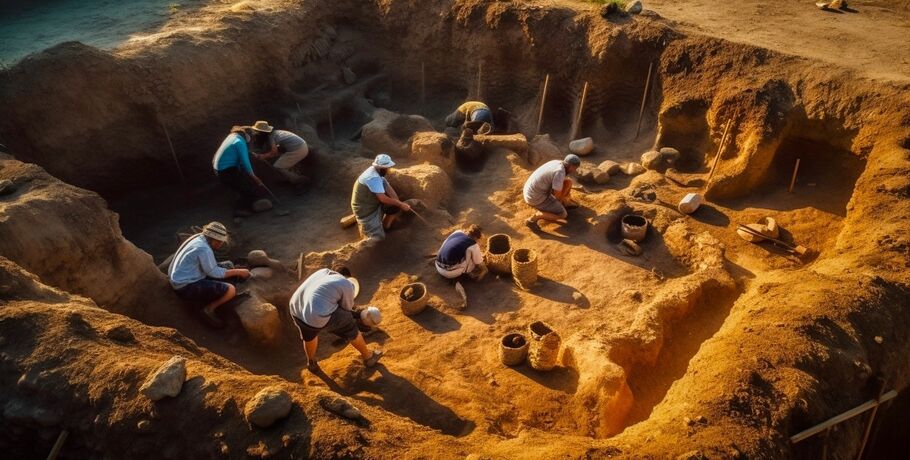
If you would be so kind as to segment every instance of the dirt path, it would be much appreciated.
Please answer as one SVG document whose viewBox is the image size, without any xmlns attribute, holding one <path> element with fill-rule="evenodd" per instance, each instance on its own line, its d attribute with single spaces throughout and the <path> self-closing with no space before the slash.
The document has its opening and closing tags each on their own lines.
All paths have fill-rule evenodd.
<svg viewBox="0 0 910 460">
<path fill-rule="evenodd" d="M 721 2 L 705 0 L 646 0 L 645 9 L 652 9 L 662 16 L 681 25 L 679 30 L 696 32 L 754 46 L 763 47 L 784 53 L 823 61 L 858 70 L 873 78 L 906 82 L 910 82 L 910 51 L 907 46 L 910 35 L 910 2 L 878 0 L 849 2 L 851 10 L 844 12 L 829 12 L 818 10 L 812 0 L 790 1 L 745 0 L 733 2 Z"/>
</svg>

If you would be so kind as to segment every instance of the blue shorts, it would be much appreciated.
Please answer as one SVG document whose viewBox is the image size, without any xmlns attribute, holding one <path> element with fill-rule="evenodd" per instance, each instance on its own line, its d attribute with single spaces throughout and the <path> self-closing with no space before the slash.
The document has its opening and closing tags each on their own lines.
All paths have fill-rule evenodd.
<svg viewBox="0 0 910 460">
<path fill-rule="evenodd" d="M 493 122 L 493 118 L 492 113 L 489 109 L 477 109 L 471 113 L 470 121 L 477 121 L 490 123 L 492 126 Z"/>
<path fill-rule="evenodd" d="M 230 284 L 226 282 L 209 279 L 202 279 L 175 290 L 176 294 L 181 298 L 185 300 L 196 301 L 207 303 L 213 302 L 226 294 L 229 290 Z"/>
</svg>

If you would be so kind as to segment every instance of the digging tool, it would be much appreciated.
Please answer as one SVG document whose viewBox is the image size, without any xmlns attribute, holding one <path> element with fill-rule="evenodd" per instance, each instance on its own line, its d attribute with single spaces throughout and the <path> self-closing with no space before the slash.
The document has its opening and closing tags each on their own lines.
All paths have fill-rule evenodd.
<svg viewBox="0 0 910 460">
<path fill-rule="evenodd" d="M 542 126 L 542 121 L 547 94 L 549 82 L 549 74 L 547 74 L 545 78 L 541 100 L 540 109 L 538 119 L 537 128 L 536 126 L 535 136 L 539 134 Z"/>
<path fill-rule="evenodd" d="M 797 158 L 792 175 L 790 183 L 788 190 L 788 193 L 792 193 L 795 183 L 800 163 L 800 159 L 798 158 Z"/>
<path fill-rule="evenodd" d="M 424 218 L 412 207 L 411 210 L 412 213 L 422 221 L 425 225 L 430 226 L 429 222 Z"/>
<path fill-rule="evenodd" d="M 789 252 L 802 256 L 808 252 L 808 248 L 800 245 L 792 245 L 781 240 L 770 237 L 754 230 L 742 224 L 738 224 L 738 229 L 752 235 L 771 242 L 780 247 L 781 247 Z"/>
<path fill-rule="evenodd" d="M 55 460 L 59 454 L 62 449 L 65 442 L 69 434 L 68 430 L 64 429 L 60 433 L 47 458 L 47 460 Z"/>
<path fill-rule="evenodd" d="M 737 109 L 734 113 L 733 117 L 728 120 L 723 133 L 720 144 L 719 144 L 717 153 L 716 155 L 707 179 L 705 182 L 704 187 L 707 187 L 710 181 L 714 174 L 722 153 L 724 151 L 730 128 L 733 122 L 738 116 L 739 110 Z"/>
<path fill-rule="evenodd" d="M 649 63 L 649 67 L 642 99 L 640 109 L 635 137 L 637 139 L 640 130 L 643 113 L 648 92 L 649 88 L 652 70 L 653 62 Z"/>
<path fill-rule="evenodd" d="M 156 111 L 156 116 L 161 126 L 164 133 L 170 149 L 172 156 L 174 162 L 176 167 L 182 184 L 186 187 L 186 180 L 184 175 L 175 150 L 167 129 L 160 117 L 160 114 Z"/>
<path fill-rule="evenodd" d="M 580 129 L 580 125 L 588 91 L 588 82 L 585 80 L 584 84 L 578 111 L 572 129 L 570 140 L 575 139 Z"/>
</svg>

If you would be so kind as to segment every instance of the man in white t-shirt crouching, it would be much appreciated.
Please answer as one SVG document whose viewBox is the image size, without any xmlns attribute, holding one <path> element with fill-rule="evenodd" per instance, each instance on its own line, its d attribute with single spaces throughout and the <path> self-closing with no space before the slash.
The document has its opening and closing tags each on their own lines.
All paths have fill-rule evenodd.
<svg viewBox="0 0 910 460">
<path fill-rule="evenodd" d="M 539 230 L 539 219 L 556 222 L 567 218 L 566 206 L 571 206 L 570 198 L 572 182 L 567 176 L 575 172 L 582 162 L 577 155 L 569 154 L 562 160 L 552 160 L 542 165 L 532 173 L 525 183 L 523 189 L 523 200 L 538 211 L 525 222 L 533 230 Z"/>
<path fill-rule="evenodd" d="M 315 371 L 319 370 L 316 358 L 319 334 L 323 331 L 330 332 L 342 339 L 348 341 L 361 355 L 365 366 L 370 367 L 374 366 L 384 354 L 381 350 L 369 350 L 353 316 L 355 289 L 354 283 L 348 279 L 351 274 L 346 267 L 338 267 L 334 270 L 320 269 L 310 275 L 299 287 L 290 299 L 290 313 L 299 330 L 308 360 L 308 369 Z M 374 318 L 371 325 L 378 324 L 380 318 Z"/>
</svg>

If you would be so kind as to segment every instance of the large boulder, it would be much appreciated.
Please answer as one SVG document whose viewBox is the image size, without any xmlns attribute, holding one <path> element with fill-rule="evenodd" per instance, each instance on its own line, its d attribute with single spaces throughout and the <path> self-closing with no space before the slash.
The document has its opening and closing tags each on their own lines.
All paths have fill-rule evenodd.
<svg viewBox="0 0 910 460">
<path fill-rule="evenodd" d="M 245 405 L 244 412 L 245 418 L 250 424 L 263 428 L 269 427 L 279 420 L 284 418 L 290 413 L 293 403 L 289 394 L 284 390 L 279 387 L 267 387 L 259 392 Z"/>
<path fill-rule="evenodd" d="M 174 356 L 149 375 L 139 391 L 152 401 L 157 401 L 167 397 L 175 397 L 179 394 L 186 379 L 186 359 L 179 356 Z"/>
<path fill-rule="evenodd" d="M 399 169 L 393 168 L 387 176 L 387 178 L 402 200 L 414 198 L 421 200 L 430 208 L 446 203 L 452 194 L 452 184 L 448 175 L 438 166 L 427 164 L 421 164 Z"/>
<path fill-rule="evenodd" d="M 276 307 L 270 303 L 264 302 L 256 296 L 252 296 L 234 308 L 244 329 L 253 341 L 265 345 L 274 344 L 278 338 L 281 330 L 281 322 L 279 313 Z"/>
<path fill-rule="evenodd" d="M 454 144 L 450 138 L 444 133 L 432 132 L 419 132 L 412 137 L 411 142 L 411 156 L 418 161 L 429 163 L 437 166 L 443 169 L 446 173 L 450 173 L 454 172 L 456 163 L 454 149 Z"/>
<path fill-rule="evenodd" d="M 405 156 L 409 153 L 411 137 L 418 132 L 435 131 L 431 123 L 426 119 L 420 116 L 399 114 L 383 109 L 377 109 L 373 114 L 373 120 L 362 127 L 362 148 L 376 154 L 386 153 L 395 157 Z"/>
<path fill-rule="evenodd" d="M 569 150 L 573 153 L 580 156 L 584 156 L 589 154 L 593 151 L 594 147 L 594 143 L 592 137 L 588 137 L 580 139 L 574 140 L 569 143 Z"/>
</svg>

